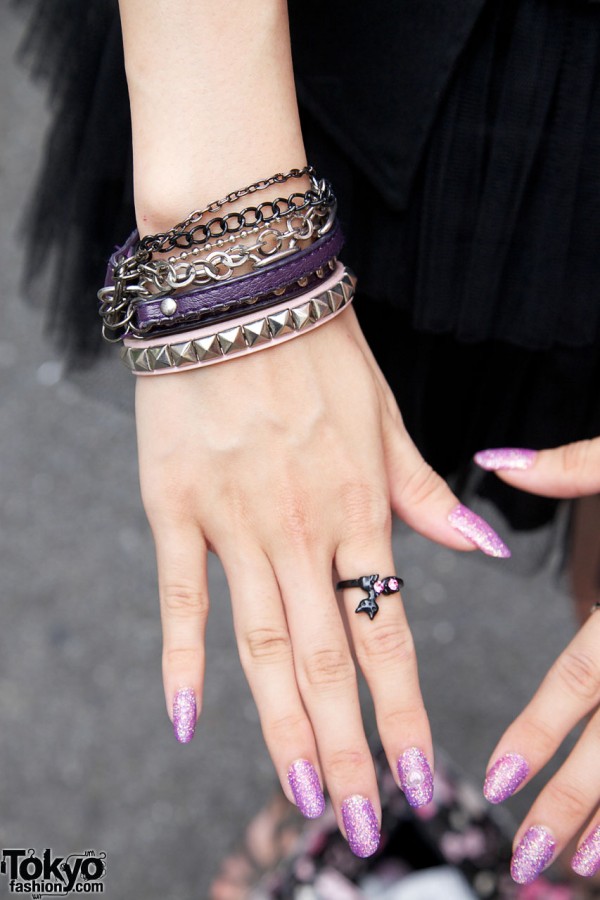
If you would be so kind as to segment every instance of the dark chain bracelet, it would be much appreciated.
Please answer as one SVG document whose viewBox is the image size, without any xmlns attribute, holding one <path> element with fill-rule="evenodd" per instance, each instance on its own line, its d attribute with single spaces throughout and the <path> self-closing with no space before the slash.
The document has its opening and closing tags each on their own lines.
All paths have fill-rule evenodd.
<svg viewBox="0 0 600 900">
<path fill-rule="evenodd" d="M 267 225 L 276 221 L 280 221 L 288 216 L 301 213 L 313 208 L 330 209 L 336 205 L 336 199 L 329 182 L 324 182 L 322 191 L 317 192 L 311 189 L 303 193 L 295 193 L 286 198 L 278 198 L 272 201 L 267 201 L 255 207 L 248 207 L 238 212 L 229 213 L 222 217 L 217 217 L 196 225 L 188 231 L 170 231 L 168 235 L 160 234 L 150 236 L 139 242 L 135 252 L 136 259 L 146 261 L 156 252 L 166 252 L 176 249 L 185 250 L 195 246 L 199 246 L 228 235 L 234 235 L 258 225 Z"/>
<path fill-rule="evenodd" d="M 330 184 L 324 180 L 318 181 L 313 166 L 306 166 L 301 169 L 292 169 L 286 173 L 280 173 L 230 193 L 225 197 L 191 213 L 187 218 L 166 232 L 147 236 L 139 241 L 135 253 L 137 258 L 147 260 L 152 253 L 176 249 L 186 249 L 193 245 L 205 244 L 210 239 L 238 233 L 245 228 L 260 224 L 267 224 L 288 214 L 305 210 L 316 205 L 330 206 L 336 201 Z M 312 188 L 303 193 L 293 193 L 287 198 L 280 198 L 260 204 L 256 207 L 247 207 L 240 212 L 230 213 L 222 217 L 213 218 L 202 224 L 199 220 L 209 212 L 215 212 L 230 203 L 275 184 L 284 183 L 293 178 L 299 178 L 307 175 L 311 178 Z"/>
</svg>

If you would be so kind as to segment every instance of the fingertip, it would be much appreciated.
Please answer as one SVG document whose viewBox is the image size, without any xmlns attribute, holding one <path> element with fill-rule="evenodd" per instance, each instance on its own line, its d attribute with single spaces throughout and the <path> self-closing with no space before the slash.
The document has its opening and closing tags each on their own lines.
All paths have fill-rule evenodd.
<svg viewBox="0 0 600 900">
<path fill-rule="evenodd" d="M 492 448 L 478 451 L 473 457 L 474 462 L 481 468 L 487 471 L 495 472 L 502 471 L 523 471 L 531 468 L 537 458 L 538 452 L 532 449 L 508 447 L 510 448 Z"/>
<path fill-rule="evenodd" d="M 174 734 L 177 741 L 182 744 L 189 743 L 194 736 L 199 713 L 200 706 L 197 692 L 192 687 L 183 687 L 176 691 L 172 700 L 170 712 L 170 716 L 173 726 Z"/>
</svg>

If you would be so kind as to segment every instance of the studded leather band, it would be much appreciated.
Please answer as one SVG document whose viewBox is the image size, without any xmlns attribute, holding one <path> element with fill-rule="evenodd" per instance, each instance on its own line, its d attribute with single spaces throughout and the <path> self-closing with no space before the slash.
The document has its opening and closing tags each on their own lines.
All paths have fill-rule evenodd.
<svg viewBox="0 0 600 900">
<path fill-rule="evenodd" d="M 308 248 L 269 266 L 262 270 L 204 288 L 173 295 L 167 298 L 147 301 L 136 306 L 134 321 L 140 330 L 164 329 L 195 320 L 199 327 L 201 317 L 208 318 L 211 322 L 245 313 L 251 304 L 265 306 L 279 301 L 273 291 L 285 289 L 287 297 L 293 292 L 300 294 L 303 286 L 294 288 L 294 282 L 311 279 L 316 285 L 310 289 L 320 289 L 319 278 L 314 274 L 317 269 L 325 267 L 342 249 L 344 238 L 339 226 L 336 222 L 331 231 Z"/>
<path fill-rule="evenodd" d="M 331 276 L 320 284 L 318 293 L 306 292 L 292 301 L 270 307 L 261 317 L 256 312 L 227 322 L 227 328 L 218 331 L 214 326 L 174 335 L 170 343 L 164 339 L 142 340 L 131 338 L 125 339 L 121 357 L 126 366 L 136 375 L 157 375 L 192 369 L 248 354 L 301 335 L 330 320 L 353 301 L 356 279 L 351 271 L 338 262 Z"/>
</svg>

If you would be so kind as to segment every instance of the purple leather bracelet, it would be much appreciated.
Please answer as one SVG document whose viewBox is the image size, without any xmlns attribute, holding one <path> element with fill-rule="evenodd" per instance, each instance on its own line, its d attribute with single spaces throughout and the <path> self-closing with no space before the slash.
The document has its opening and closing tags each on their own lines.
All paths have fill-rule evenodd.
<svg viewBox="0 0 600 900">
<path fill-rule="evenodd" d="M 162 297 L 139 303 L 134 313 L 133 323 L 136 328 L 146 333 L 182 328 L 190 322 L 222 320 L 236 315 L 250 307 L 259 308 L 293 297 L 320 281 L 315 272 L 325 266 L 336 257 L 343 245 L 344 239 L 337 220 L 329 232 L 309 247 L 266 267 L 262 270 L 183 294 L 169 295 L 178 304 L 174 314 L 166 315 L 161 309 Z M 115 250 L 108 263 L 105 281 L 105 288 L 114 284 L 113 269 L 119 262 L 132 256 L 139 239 L 138 231 L 134 231 L 123 245 Z M 285 288 L 284 294 L 273 292 Z M 298 285 L 298 279 L 302 279 L 302 285 Z"/>
<path fill-rule="evenodd" d="M 145 301 L 137 306 L 134 321 L 136 327 L 146 333 L 159 329 L 163 330 L 176 328 L 194 321 L 210 322 L 236 316 L 250 307 L 259 308 L 296 296 L 320 281 L 315 272 L 337 256 L 343 246 L 344 240 L 340 227 L 336 222 L 331 231 L 316 241 L 311 246 L 258 271 L 186 293 L 169 295 L 169 299 L 174 300 L 177 306 L 173 314 L 167 316 L 161 309 L 162 298 Z M 284 295 L 272 292 L 286 288 Z M 299 286 L 298 279 L 308 279 Z"/>
</svg>

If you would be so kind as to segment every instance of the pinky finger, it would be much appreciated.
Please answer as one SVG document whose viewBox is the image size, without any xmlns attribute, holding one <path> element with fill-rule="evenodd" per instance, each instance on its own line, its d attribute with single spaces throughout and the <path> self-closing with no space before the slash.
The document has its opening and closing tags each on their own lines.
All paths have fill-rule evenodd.
<svg viewBox="0 0 600 900">
<path fill-rule="evenodd" d="M 205 663 L 204 638 L 209 605 L 206 568 L 207 549 L 203 537 L 194 526 L 180 532 L 171 530 L 155 535 L 163 641 L 162 668 L 167 709 L 173 724 L 175 736 L 180 743 L 187 743 L 193 738 L 197 719 L 200 710 Z"/>
</svg>

